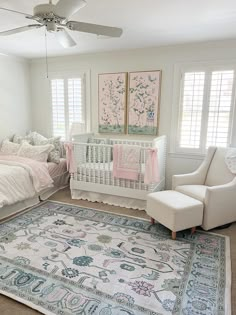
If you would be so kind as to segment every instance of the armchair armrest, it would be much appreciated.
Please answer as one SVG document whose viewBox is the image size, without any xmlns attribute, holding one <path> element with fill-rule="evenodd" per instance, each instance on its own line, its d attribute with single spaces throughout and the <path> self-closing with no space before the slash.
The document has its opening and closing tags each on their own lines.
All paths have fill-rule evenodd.
<svg viewBox="0 0 236 315">
<path fill-rule="evenodd" d="M 205 204 L 204 217 L 203 228 L 206 230 L 235 221 L 236 221 L 236 176 L 232 181 L 226 184 L 222 185 L 209 187 L 206 192 L 204 204 Z"/>
<path fill-rule="evenodd" d="M 214 186 L 208 187 L 206 194 L 206 199 L 208 195 L 220 194 L 228 192 L 229 193 L 234 193 L 235 197 L 235 201 L 236 199 L 236 175 L 235 178 L 230 182 L 226 184 Z M 236 206 L 235 204 L 235 208 L 236 210 Z"/>
<path fill-rule="evenodd" d="M 216 150 L 216 147 L 209 147 L 207 153 L 207 154 L 204 160 L 197 170 L 189 174 L 175 175 L 172 178 L 172 188 L 174 191 L 176 187 L 180 185 L 202 185 L 206 182 L 205 181 L 209 167 Z"/>
<path fill-rule="evenodd" d="M 176 190 L 174 189 L 178 186 L 185 185 L 201 185 L 204 183 L 205 175 L 204 177 L 201 171 L 200 173 L 198 169 L 197 171 L 188 174 L 174 175 L 173 174 L 172 181 L 172 190 Z"/>
</svg>

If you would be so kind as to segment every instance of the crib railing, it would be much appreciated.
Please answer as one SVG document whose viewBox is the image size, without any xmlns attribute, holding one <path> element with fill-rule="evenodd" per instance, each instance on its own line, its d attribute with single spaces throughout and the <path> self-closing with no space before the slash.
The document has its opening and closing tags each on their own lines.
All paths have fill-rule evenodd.
<svg viewBox="0 0 236 315">
<path fill-rule="evenodd" d="M 138 190 L 154 191 L 156 186 L 161 183 L 154 183 L 148 185 L 144 184 L 144 174 L 147 155 L 147 149 L 155 146 L 158 150 L 159 170 L 163 187 L 165 183 L 166 137 L 157 137 L 154 141 L 110 139 L 109 144 L 103 143 L 73 142 L 73 150 L 78 172 L 72 175 L 72 180 L 89 183 L 113 186 Z M 120 144 L 137 145 L 141 147 L 139 170 L 138 181 L 116 178 L 113 177 L 113 160 L 112 156 L 114 144 Z M 103 140 L 100 138 L 94 138 L 94 140 Z"/>
</svg>

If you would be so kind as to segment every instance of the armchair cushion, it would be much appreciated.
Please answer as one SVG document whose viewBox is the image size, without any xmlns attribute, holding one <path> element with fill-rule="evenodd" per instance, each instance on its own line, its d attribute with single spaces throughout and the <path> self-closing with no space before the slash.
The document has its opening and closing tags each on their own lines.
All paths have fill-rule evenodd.
<svg viewBox="0 0 236 315">
<path fill-rule="evenodd" d="M 178 186 L 174 189 L 177 191 L 189 196 L 190 197 L 194 198 L 202 202 L 204 202 L 205 197 L 208 186 L 202 185 L 181 185 L 183 186 Z"/>
<path fill-rule="evenodd" d="M 220 148 L 218 147 L 215 153 L 209 168 L 206 179 L 205 184 L 207 186 L 213 186 L 222 185 L 230 182 L 234 179 L 235 175 L 230 172 L 225 162 L 225 157 L 227 149 L 225 148 Z"/>
</svg>

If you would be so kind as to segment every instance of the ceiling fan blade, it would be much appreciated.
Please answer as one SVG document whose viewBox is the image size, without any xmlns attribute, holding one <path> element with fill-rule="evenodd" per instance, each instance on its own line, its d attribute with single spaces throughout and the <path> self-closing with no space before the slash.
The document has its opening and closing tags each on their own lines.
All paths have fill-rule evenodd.
<svg viewBox="0 0 236 315">
<path fill-rule="evenodd" d="M 56 38 L 61 45 L 65 48 L 69 48 L 77 45 L 75 41 L 73 39 L 68 33 L 68 32 L 63 29 L 60 30 L 56 32 L 55 33 Z"/>
<path fill-rule="evenodd" d="M 75 14 L 76 12 L 87 4 L 85 0 L 58 0 L 60 1 L 56 4 L 55 11 L 54 13 L 59 16 L 67 19 L 71 16 Z"/>
<path fill-rule="evenodd" d="M 33 18 L 33 16 L 29 14 L 17 11 L 5 8 L 0 7 L 0 10 L 3 10 L 18 14 L 24 15 L 26 18 Z"/>
<path fill-rule="evenodd" d="M 112 37 L 119 37 L 122 35 L 123 31 L 121 28 L 112 27 L 94 24 L 81 22 L 71 21 L 70 21 L 66 23 L 66 25 L 70 30 L 83 32 L 97 34 L 95 35 L 100 35 Z"/>
<path fill-rule="evenodd" d="M 34 25 L 30 25 L 17 28 L 1 32 L 0 31 L 0 36 L 4 36 L 11 35 L 27 31 L 33 29 L 41 28 L 44 25 L 36 24 L 32 24 Z"/>
</svg>

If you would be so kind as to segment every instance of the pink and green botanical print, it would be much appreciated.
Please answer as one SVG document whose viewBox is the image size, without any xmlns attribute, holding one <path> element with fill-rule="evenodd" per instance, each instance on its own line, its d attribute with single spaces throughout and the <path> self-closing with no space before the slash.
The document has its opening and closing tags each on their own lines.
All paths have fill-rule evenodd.
<svg viewBox="0 0 236 315">
<path fill-rule="evenodd" d="M 125 124 L 126 102 L 127 73 L 115 73 L 113 74 L 100 74 L 99 77 L 99 133 L 125 133 Z"/>
<path fill-rule="evenodd" d="M 149 71 L 145 72 L 136 72 L 130 73 L 129 84 L 129 100 L 128 133 L 131 134 L 156 135 L 158 127 L 158 114 L 160 87 L 161 71 Z"/>
</svg>

